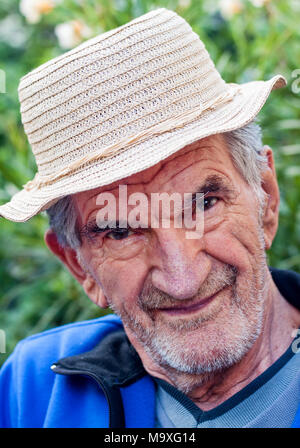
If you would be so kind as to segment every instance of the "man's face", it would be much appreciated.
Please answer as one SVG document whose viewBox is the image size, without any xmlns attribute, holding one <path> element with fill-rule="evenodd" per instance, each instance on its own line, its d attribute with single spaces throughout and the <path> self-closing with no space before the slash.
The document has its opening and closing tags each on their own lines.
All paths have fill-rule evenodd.
<svg viewBox="0 0 300 448">
<path fill-rule="evenodd" d="M 187 239 L 185 228 L 148 228 L 126 229 L 120 232 L 113 229 L 99 232 L 93 224 L 100 207 L 95 203 L 100 192 L 112 193 L 118 201 L 119 183 L 78 194 L 75 198 L 79 214 L 79 225 L 83 232 L 80 254 L 99 290 L 100 306 L 105 300 L 120 317 L 131 340 L 136 340 L 157 365 L 183 372 L 198 374 L 222 369 L 239 361 L 252 345 L 259 334 L 262 323 L 265 298 L 262 289 L 266 268 L 263 237 L 259 216 L 260 212 L 257 198 L 234 166 L 222 136 L 216 136 L 194 143 L 174 156 L 149 169 L 125 179 L 128 195 L 142 191 L 150 199 L 151 193 L 183 193 L 201 191 L 205 193 L 204 210 L 204 233 L 200 239 Z M 128 214 L 132 207 L 128 206 Z"/>
</svg>

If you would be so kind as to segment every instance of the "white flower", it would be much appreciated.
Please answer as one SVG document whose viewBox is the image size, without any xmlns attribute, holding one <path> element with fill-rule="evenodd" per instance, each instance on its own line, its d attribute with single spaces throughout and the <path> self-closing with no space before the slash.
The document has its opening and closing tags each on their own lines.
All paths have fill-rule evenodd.
<svg viewBox="0 0 300 448">
<path fill-rule="evenodd" d="M 251 3 L 256 7 L 261 7 L 263 6 L 271 0 L 250 0 Z"/>
<path fill-rule="evenodd" d="M 55 27 L 55 33 L 58 39 L 60 46 L 65 49 L 69 49 L 74 47 L 80 43 L 83 39 L 91 36 L 92 32 L 90 28 L 86 25 L 79 21 L 76 20 L 60 24 Z"/>
<path fill-rule="evenodd" d="M 2 20 L 0 22 L 0 40 L 8 42 L 10 46 L 15 47 L 20 47 L 24 45 L 26 41 L 27 35 L 27 29 L 23 24 L 20 15 L 12 14 L 7 16 Z"/>
<path fill-rule="evenodd" d="M 28 22 L 33 24 L 38 22 L 43 14 L 46 14 L 52 11 L 55 6 L 60 0 L 20 0 L 20 11 L 25 17 Z"/>
<path fill-rule="evenodd" d="M 178 0 L 178 6 L 182 8 L 188 8 L 191 4 L 191 0 Z"/>
<path fill-rule="evenodd" d="M 242 0 L 220 0 L 219 4 L 221 13 L 225 19 L 229 19 L 239 12 L 243 9 L 243 5 L 241 1 Z"/>
</svg>

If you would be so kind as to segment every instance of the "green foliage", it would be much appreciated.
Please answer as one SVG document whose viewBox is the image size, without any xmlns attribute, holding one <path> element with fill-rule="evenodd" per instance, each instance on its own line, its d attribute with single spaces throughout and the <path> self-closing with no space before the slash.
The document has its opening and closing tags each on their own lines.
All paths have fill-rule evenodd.
<svg viewBox="0 0 300 448">
<path fill-rule="evenodd" d="M 6 72 L 6 93 L 0 93 L 0 202 L 4 203 L 34 175 L 36 166 L 21 125 L 17 89 L 20 77 L 37 66 L 65 51 L 60 47 L 55 28 L 58 24 L 75 20 L 85 23 L 92 36 L 121 25 L 140 15 L 158 7 L 166 7 L 175 10 L 189 22 L 205 43 L 216 65 L 226 81 L 242 83 L 258 79 L 268 79 L 279 72 L 287 78 L 288 87 L 272 94 L 259 116 L 264 133 L 264 142 L 274 148 L 281 195 L 280 224 L 278 233 L 269 256 L 270 264 L 276 267 L 300 270 L 300 90 L 300 73 L 294 71 L 300 68 L 299 24 L 300 9 L 298 0 L 269 0 L 261 7 L 255 7 L 250 0 L 240 0 L 241 11 L 225 19 L 220 12 L 222 1 L 198 0 L 112 0 L 61 0 L 48 14 L 43 14 L 38 22 L 31 25 L 20 12 L 18 0 L 0 0 L 0 68 Z M 0 219 L 0 328 L 6 331 L 7 353 L 0 356 L 0 363 L 10 353 L 18 341 L 28 335 L 70 322 L 101 316 L 105 312 L 93 305 L 70 275 L 48 251 L 44 244 L 43 235 L 47 225 L 46 215 L 42 214 L 21 225 Z"/>
</svg>

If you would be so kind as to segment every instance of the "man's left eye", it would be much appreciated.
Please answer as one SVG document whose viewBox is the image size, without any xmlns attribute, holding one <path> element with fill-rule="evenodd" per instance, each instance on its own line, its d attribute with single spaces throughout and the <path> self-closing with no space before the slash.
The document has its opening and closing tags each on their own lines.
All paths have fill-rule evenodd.
<svg viewBox="0 0 300 448">
<path fill-rule="evenodd" d="M 105 235 L 107 238 L 115 240 L 119 240 L 124 239 L 128 237 L 134 233 L 134 232 L 129 229 L 123 228 L 125 229 L 118 229 L 112 230 Z"/>
<path fill-rule="evenodd" d="M 212 196 L 208 197 L 205 197 L 203 202 L 204 210 L 207 210 L 211 208 L 218 202 L 219 198 Z"/>
</svg>

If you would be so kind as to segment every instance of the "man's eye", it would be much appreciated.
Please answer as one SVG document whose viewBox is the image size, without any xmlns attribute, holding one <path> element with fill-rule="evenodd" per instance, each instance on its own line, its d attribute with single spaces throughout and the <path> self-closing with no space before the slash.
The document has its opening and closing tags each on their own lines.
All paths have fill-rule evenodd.
<svg viewBox="0 0 300 448">
<path fill-rule="evenodd" d="M 211 208 L 217 203 L 219 199 L 216 197 L 211 196 L 209 197 L 205 197 L 204 200 L 204 210 L 207 210 Z"/>
<path fill-rule="evenodd" d="M 133 234 L 134 232 L 130 230 L 125 228 L 126 229 L 119 229 L 113 230 L 107 233 L 105 236 L 110 239 L 117 240 L 125 239 L 126 238 Z"/>
</svg>

